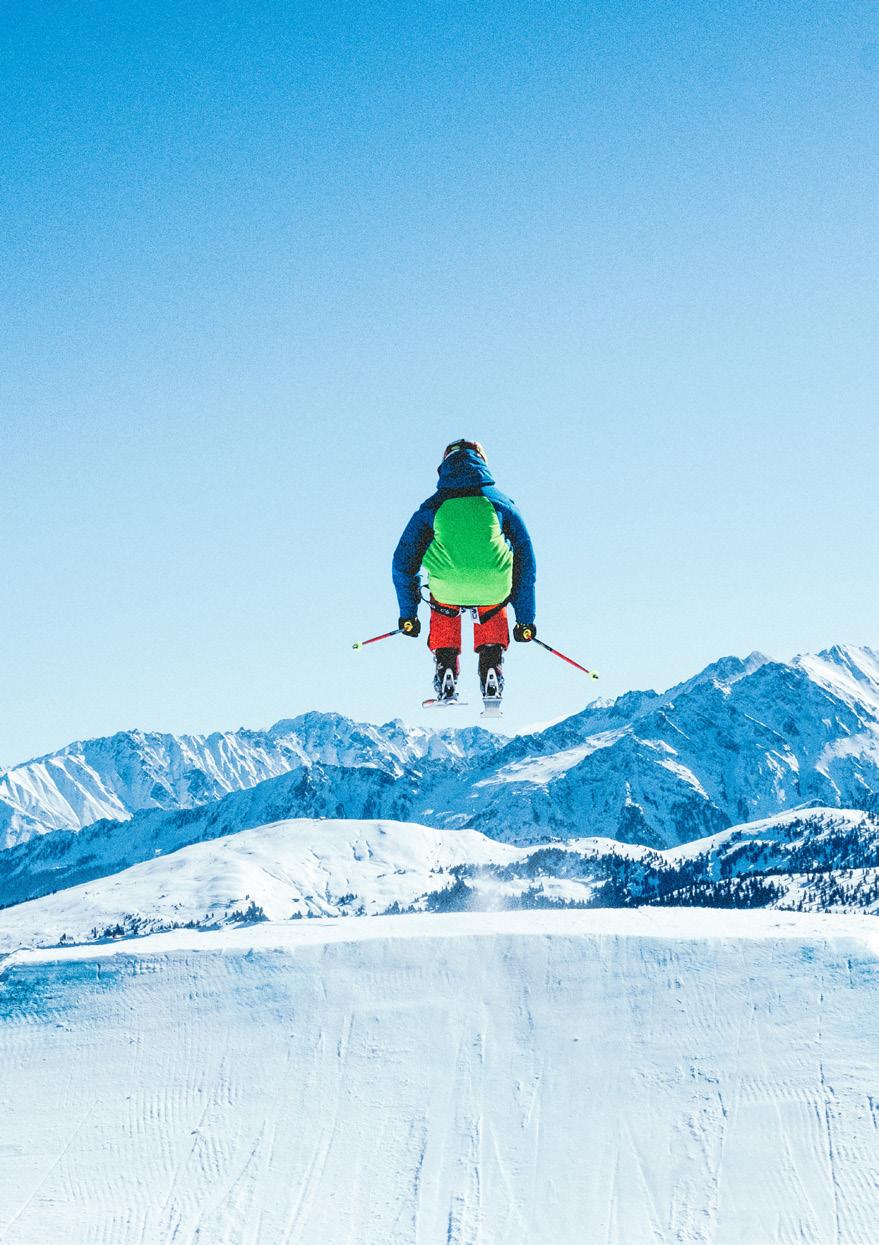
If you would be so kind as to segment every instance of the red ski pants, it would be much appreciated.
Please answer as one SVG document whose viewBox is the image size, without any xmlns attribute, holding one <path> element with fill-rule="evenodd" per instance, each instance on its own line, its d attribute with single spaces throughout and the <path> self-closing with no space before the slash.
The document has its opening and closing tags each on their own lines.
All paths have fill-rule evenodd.
<svg viewBox="0 0 879 1245">
<path fill-rule="evenodd" d="M 479 621 L 474 620 L 474 651 L 485 645 L 499 645 L 505 650 L 509 644 L 509 631 L 506 606 L 498 610 L 496 606 L 485 606 L 478 609 Z M 429 650 L 435 651 L 441 648 L 449 648 L 461 652 L 461 613 L 451 616 L 432 609 L 428 642 Z M 480 621 L 484 615 L 491 614 L 494 610 L 498 611 L 485 622 Z M 455 608 L 447 605 L 443 608 Z"/>
</svg>

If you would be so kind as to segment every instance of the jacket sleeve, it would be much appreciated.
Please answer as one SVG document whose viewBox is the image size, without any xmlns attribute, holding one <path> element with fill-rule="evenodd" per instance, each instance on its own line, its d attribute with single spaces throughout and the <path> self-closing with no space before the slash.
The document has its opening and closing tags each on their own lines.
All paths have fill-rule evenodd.
<svg viewBox="0 0 879 1245">
<path fill-rule="evenodd" d="M 416 617 L 421 599 L 419 573 L 426 551 L 433 538 L 432 513 L 422 507 L 413 515 L 402 534 L 393 556 L 392 575 L 401 618 Z"/>
<path fill-rule="evenodd" d="M 531 539 L 523 519 L 515 505 L 511 503 L 505 510 L 503 530 L 510 543 L 514 554 L 513 581 L 511 599 L 517 622 L 527 623 L 536 621 L 535 585 L 536 581 L 536 561 Z"/>
</svg>

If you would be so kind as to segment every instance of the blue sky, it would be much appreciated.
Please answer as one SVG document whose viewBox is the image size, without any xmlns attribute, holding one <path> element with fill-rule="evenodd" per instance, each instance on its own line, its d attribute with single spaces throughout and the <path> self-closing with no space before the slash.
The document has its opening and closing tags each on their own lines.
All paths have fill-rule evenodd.
<svg viewBox="0 0 879 1245">
<path fill-rule="evenodd" d="M 596 685 L 541 651 L 517 646 L 508 659 L 508 729 L 577 711 L 592 695 L 674 683 L 721 654 L 759 649 L 781 657 L 843 641 L 879 645 L 877 576 L 877 102 L 879 37 L 873 4 L 558 3 L 182 4 L 6 4 L 0 17 L 0 142 L 3 160 L 0 374 L 0 533 L 3 579 L 0 763 L 9 764 L 76 739 L 134 726 L 178 731 L 257 726 L 315 707 L 371 719 L 433 722 L 418 706 L 431 682 L 426 649 L 399 638 L 356 655 L 350 643 L 397 622 L 388 563 L 407 517 L 432 490 L 442 445 L 461 434 L 483 440 L 500 485 L 519 502 L 536 541 L 540 635 L 603 673 Z"/>
</svg>

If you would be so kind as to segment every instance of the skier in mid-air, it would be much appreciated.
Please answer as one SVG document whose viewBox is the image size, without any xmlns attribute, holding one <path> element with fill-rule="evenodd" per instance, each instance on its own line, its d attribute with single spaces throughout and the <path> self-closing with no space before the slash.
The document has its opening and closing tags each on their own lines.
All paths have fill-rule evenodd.
<svg viewBox="0 0 879 1245">
<path fill-rule="evenodd" d="M 535 560 L 531 539 L 515 504 L 496 488 L 480 443 L 462 439 L 449 443 L 438 470 L 438 490 L 422 504 L 406 526 L 393 557 L 393 579 L 398 599 L 400 633 L 415 638 L 420 634 L 421 567 L 426 569 L 431 612 L 428 645 L 436 660 L 434 683 L 437 698 L 424 704 L 456 704 L 461 642 L 461 614 L 466 609 L 474 611 L 474 648 L 479 657 L 479 679 L 487 713 L 499 712 L 503 685 L 503 655 L 510 642 L 506 606 L 511 603 L 517 617 L 512 636 L 520 643 L 535 638 Z"/>
</svg>

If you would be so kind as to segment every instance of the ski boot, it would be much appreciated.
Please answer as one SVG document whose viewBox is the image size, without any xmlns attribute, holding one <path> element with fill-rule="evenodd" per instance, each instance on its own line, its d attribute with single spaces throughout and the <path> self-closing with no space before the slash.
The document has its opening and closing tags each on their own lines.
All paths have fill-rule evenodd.
<svg viewBox="0 0 879 1245">
<path fill-rule="evenodd" d="M 481 717 L 502 717 L 502 698 L 504 679 L 502 671 L 503 659 L 503 648 L 499 645 L 486 645 L 479 648 L 479 677 L 484 707 Z"/>
<path fill-rule="evenodd" d="M 446 707 L 465 703 L 458 700 L 457 681 L 459 669 L 459 650 L 448 648 L 442 648 L 435 651 L 436 670 L 434 677 L 435 697 L 423 702 L 423 707 Z"/>
</svg>

